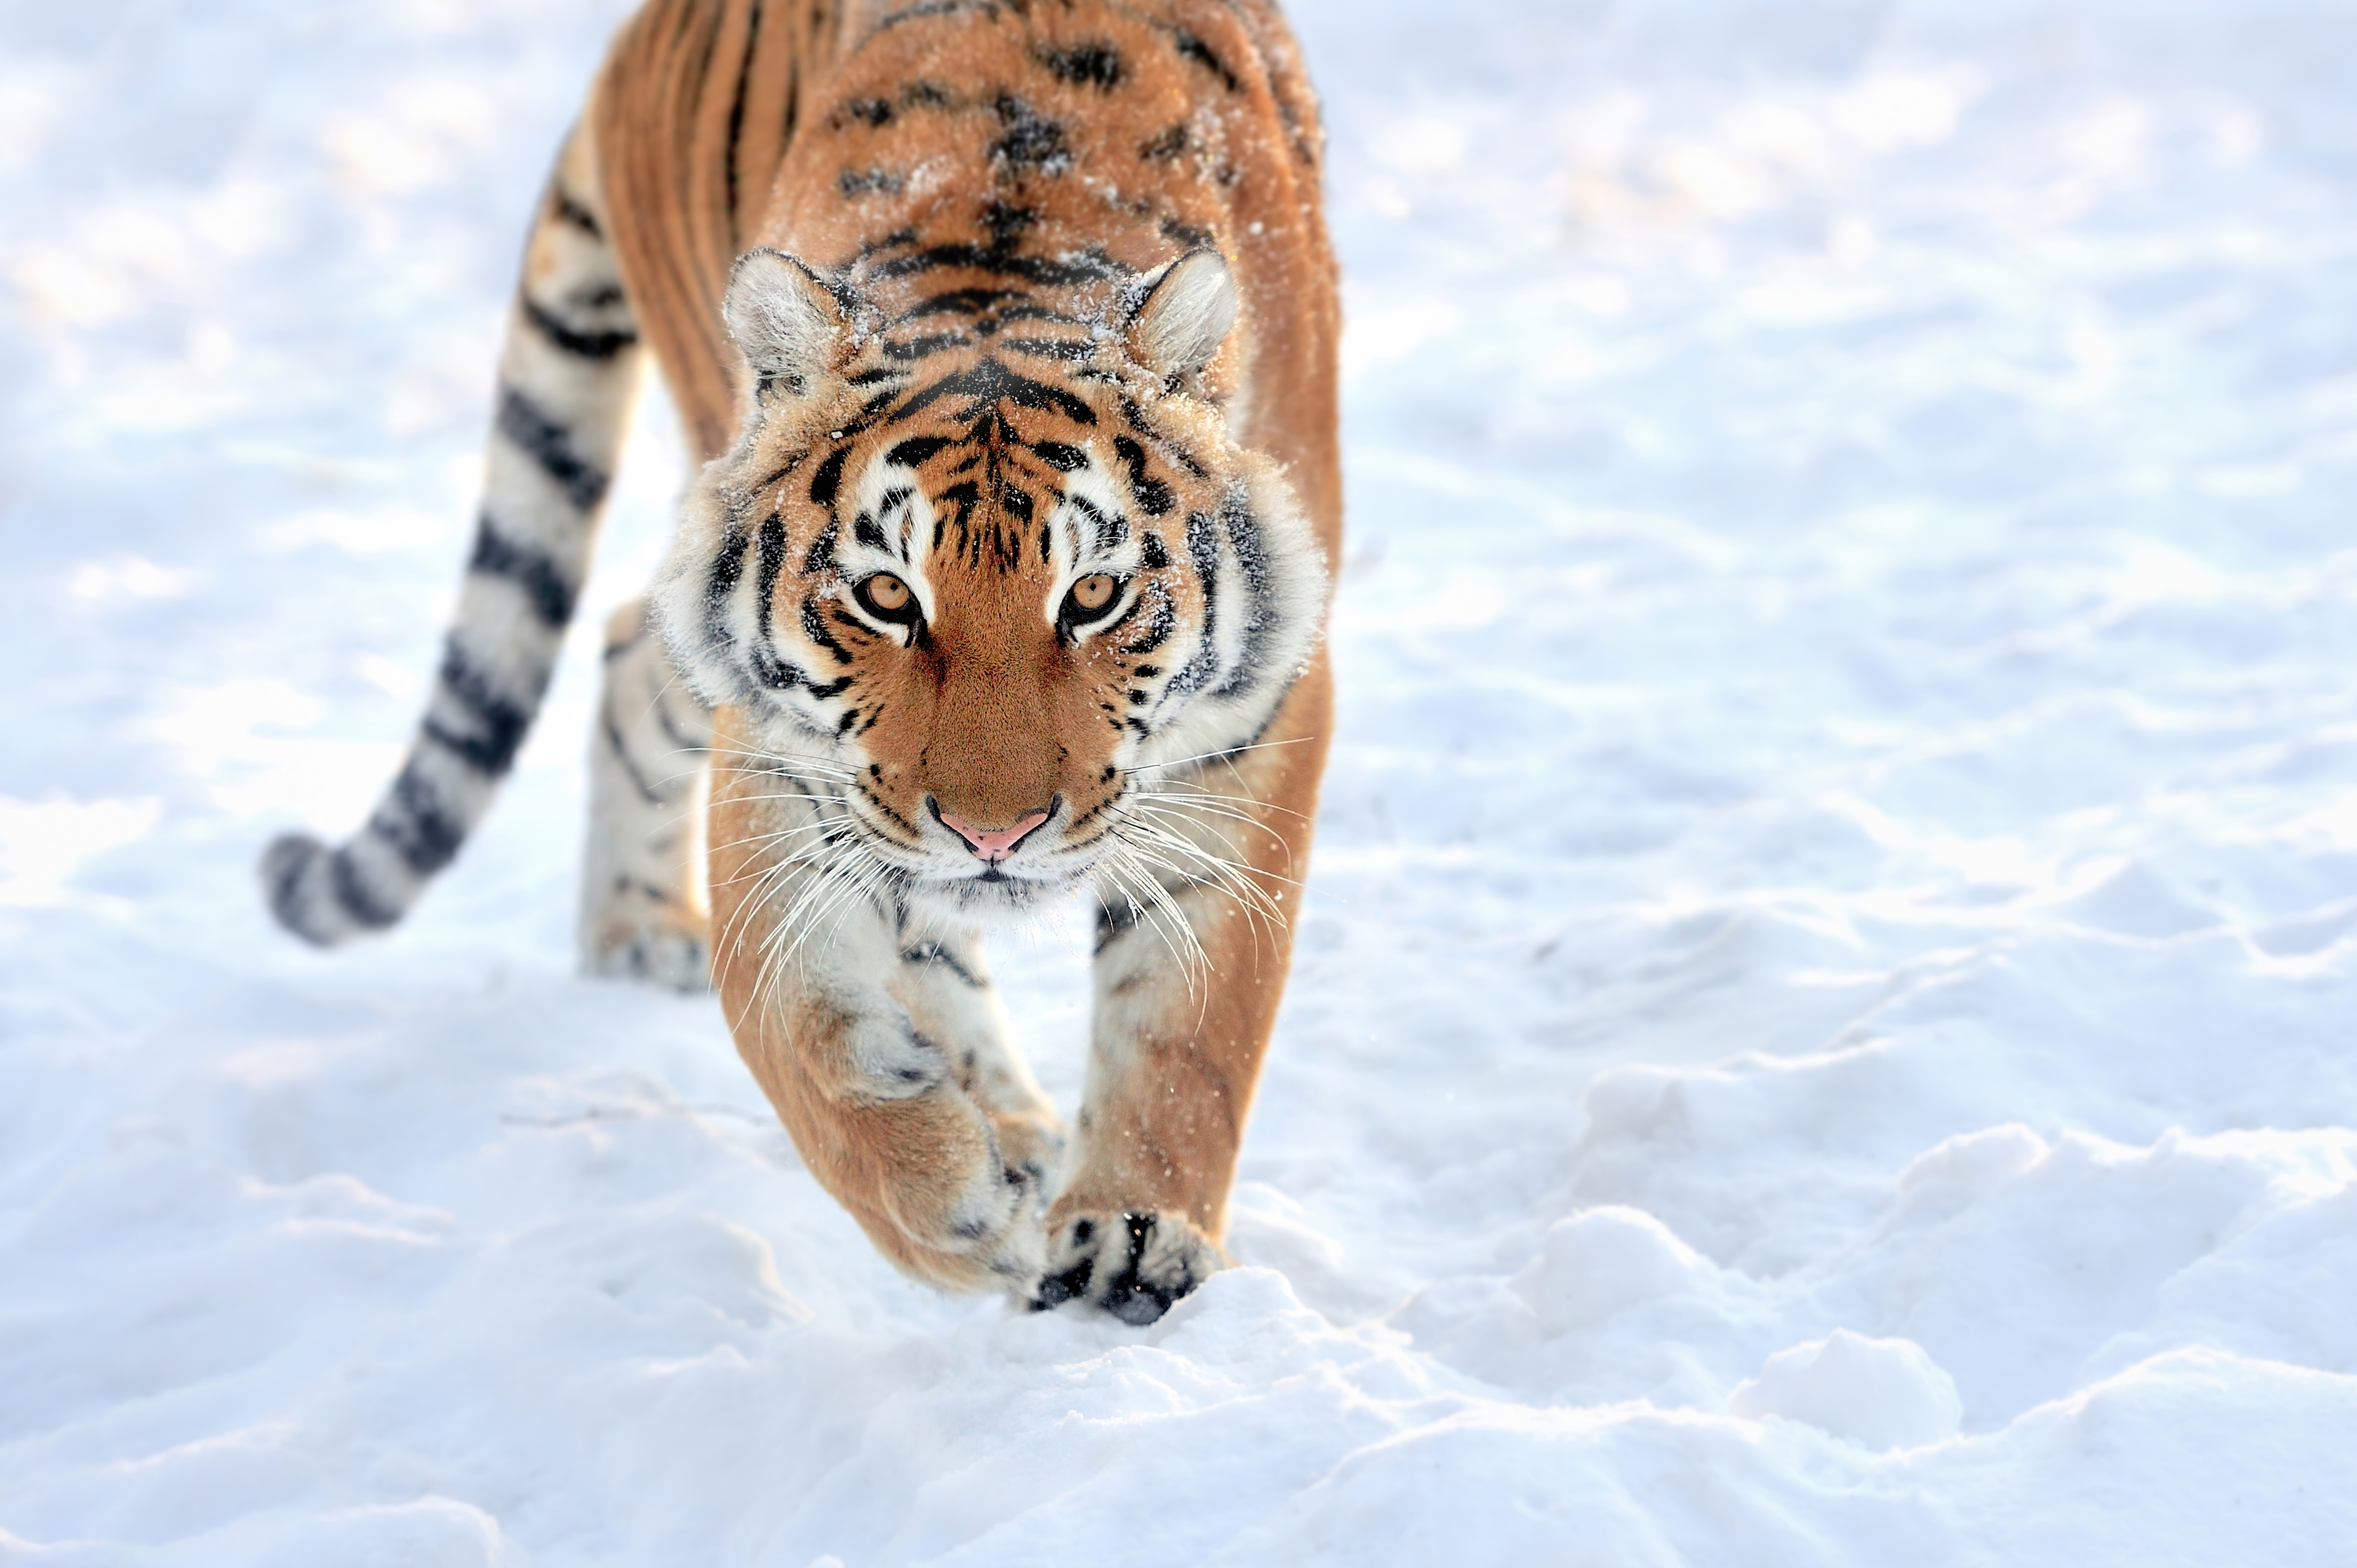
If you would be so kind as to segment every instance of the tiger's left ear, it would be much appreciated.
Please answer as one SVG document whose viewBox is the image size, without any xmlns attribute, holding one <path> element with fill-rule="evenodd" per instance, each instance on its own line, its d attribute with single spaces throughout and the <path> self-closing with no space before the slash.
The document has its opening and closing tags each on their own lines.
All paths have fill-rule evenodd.
<svg viewBox="0 0 2357 1568">
<path fill-rule="evenodd" d="M 852 322 L 845 301 L 819 274 L 796 258 L 776 250 L 758 249 L 742 254 L 733 268 L 723 307 L 724 323 L 764 392 L 778 387 L 798 397 L 809 392 L 819 377 L 841 365 L 850 343 Z"/>
<path fill-rule="evenodd" d="M 1167 378 L 1189 375 L 1201 370 L 1220 349 L 1237 317 L 1239 301 L 1232 273 L 1217 251 L 1206 248 L 1192 251 L 1143 278 L 1125 328 L 1125 339 L 1132 356 L 1142 365 Z"/>
</svg>

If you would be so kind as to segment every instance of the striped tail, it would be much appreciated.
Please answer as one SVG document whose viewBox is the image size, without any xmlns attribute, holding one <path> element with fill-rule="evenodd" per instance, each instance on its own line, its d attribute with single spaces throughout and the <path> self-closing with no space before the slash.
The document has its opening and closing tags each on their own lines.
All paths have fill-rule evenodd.
<svg viewBox="0 0 2357 1568">
<path fill-rule="evenodd" d="M 321 947 L 399 921 L 484 815 L 523 741 L 546 691 L 586 574 L 639 370 L 638 334 L 614 251 L 590 132 L 575 131 L 557 164 L 529 242 L 522 284 L 507 327 L 479 523 L 432 697 L 404 766 L 359 833 L 332 849 L 305 833 L 284 836 L 269 846 L 259 869 L 267 898 L 281 924 Z"/>
</svg>

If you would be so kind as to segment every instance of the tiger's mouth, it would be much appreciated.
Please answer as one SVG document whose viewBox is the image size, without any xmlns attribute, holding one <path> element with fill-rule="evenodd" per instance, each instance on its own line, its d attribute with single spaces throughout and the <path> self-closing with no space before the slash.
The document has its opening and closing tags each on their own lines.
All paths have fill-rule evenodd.
<svg viewBox="0 0 2357 1568">
<path fill-rule="evenodd" d="M 1016 918 L 1067 897 L 1090 882 L 1092 864 L 1075 864 L 1044 871 L 1028 871 L 1003 865 L 984 866 L 958 875 L 942 875 L 937 871 L 913 875 L 905 886 L 911 899 L 963 920 L 988 920 L 994 917 Z"/>
<path fill-rule="evenodd" d="M 859 860 L 879 865 L 908 901 L 964 922 L 1019 918 L 1088 885 L 1099 865 L 1101 843 L 1093 840 L 1076 845 L 1067 841 L 1071 814 L 1060 793 L 1044 809 L 999 829 L 979 829 L 929 794 L 912 822 L 898 817 L 889 832 L 847 803 L 838 819 L 844 844 Z"/>
<path fill-rule="evenodd" d="M 1068 842 L 1071 814 L 1060 793 L 1045 809 L 995 832 L 976 829 L 928 796 L 928 811 L 941 831 L 928 835 L 926 869 L 919 874 L 911 891 L 953 907 L 969 918 L 996 910 L 1016 914 L 1070 893 L 1089 880 L 1098 856 Z"/>
</svg>

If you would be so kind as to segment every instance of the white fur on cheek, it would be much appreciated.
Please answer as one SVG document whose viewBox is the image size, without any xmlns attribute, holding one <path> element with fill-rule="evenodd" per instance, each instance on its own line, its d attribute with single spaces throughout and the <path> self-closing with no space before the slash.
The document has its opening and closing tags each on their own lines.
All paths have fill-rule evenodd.
<svg viewBox="0 0 2357 1568">
<path fill-rule="evenodd" d="M 1254 564 L 1240 558 L 1237 543 L 1223 522 L 1214 520 L 1204 545 L 1214 564 L 1216 588 L 1209 672 L 1191 687 L 1173 679 L 1154 717 L 1156 734 L 1139 748 L 1137 766 L 1149 766 L 1245 746 L 1265 727 L 1315 650 L 1323 628 L 1329 585 L 1323 553 L 1289 485 L 1273 463 L 1251 454 L 1233 454 L 1251 524 L 1249 544 L 1256 551 L 1259 588 L 1253 588 Z"/>
<path fill-rule="evenodd" d="M 762 541 L 765 521 L 790 503 L 783 490 L 746 497 L 733 484 L 736 474 L 782 466 L 793 447 L 790 433 L 763 424 L 751 432 L 737 450 L 707 465 L 683 501 L 680 520 L 650 596 L 650 607 L 674 663 L 697 694 L 709 704 L 729 703 L 832 737 L 833 709 L 811 691 L 840 673 L 834 656 L 805 636 L 798 608 L 805 586 L 791 540 Z M 780 553 L 771 588 L 778 602 L 764 607 L 762 560 L 771 549 Z"/>
</svg>

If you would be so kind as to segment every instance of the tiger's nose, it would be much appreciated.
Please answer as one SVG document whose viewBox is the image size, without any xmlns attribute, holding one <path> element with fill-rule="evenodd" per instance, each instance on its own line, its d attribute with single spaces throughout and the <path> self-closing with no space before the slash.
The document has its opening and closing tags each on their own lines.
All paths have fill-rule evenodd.
<svg viewBox="0 0 2357 1568">
<path fill-rule="evenodd" d="M 988 863 L 996 864 L 1010 855 L 1022 840 L 1048 821 L 1051 813 L 1047 810 L 1037 810 L 1025 815 L 1006 828 L 995 830 L 978 828 L 957 815 L 935 806 L 935 813 L 939 820 L 966 841 L 974 854 Z"/>
</svg>

